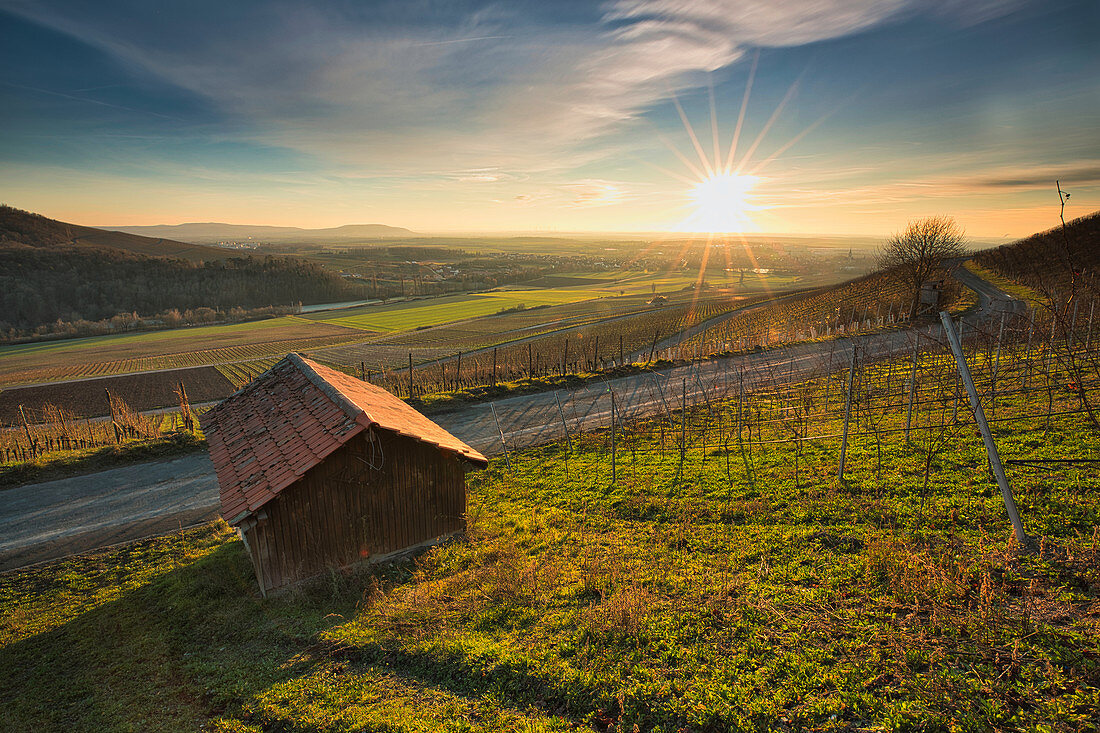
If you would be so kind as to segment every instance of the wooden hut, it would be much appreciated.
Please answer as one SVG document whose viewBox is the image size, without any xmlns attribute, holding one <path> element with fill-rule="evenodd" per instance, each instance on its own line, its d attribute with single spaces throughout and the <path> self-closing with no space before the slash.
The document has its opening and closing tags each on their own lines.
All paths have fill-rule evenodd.
<svg viewBox="0 0 1100 733">
<path fill-rule="evenodd" d="M 264 595 L 334 568 L 341 568 L 367 559 L 379 560 L 465 532 L 465 472 L 471 467 L 485 467 L 486 458 L 387 391 L 291 353 L 257 379 L 206 413 L 201 420 L 219 482 L 222 516 L 238 529 L 253 563 L 259 585 Z"/>
</svg>

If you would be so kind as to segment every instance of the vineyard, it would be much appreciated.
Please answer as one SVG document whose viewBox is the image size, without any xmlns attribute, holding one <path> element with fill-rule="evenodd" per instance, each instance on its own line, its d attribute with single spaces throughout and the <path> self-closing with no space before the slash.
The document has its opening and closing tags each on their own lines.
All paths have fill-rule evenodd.
<svg viewBox="0 0 1100 733">
<path fill-rule="evenodd" d="M 408 364 L 408 354 L 412 353 L 416 364 L 499 345 L 600 322 L 655 311 L 646 297 L 604 298 L 582 303 L 542 308 L 531 308 L 382 337 L 363 344 L 353 344 L 314 351 L 317 356 L 334 364 L 361 365 L 373 371 L 399 368 Z"/>
<path fill-rule="evenodd" d="M 703 355 L 742 351 L 756 347 L 862 333 L 909 323 L 911 298 L 900 283 L 883 273 L 877 273 L 839 286 L 788 299 L 749 313 L 734 317 L 688 340 L 666 354 L 666 358 L 692 358 Z M 957 313 L 975 304 L 978 300 L 973 292 L 960 286 L 943 272 L 938 308 Z"/>
<path fill-rule="evenodd" d="M 66 453 L 137 441 L 145 441 L 176 434 L 182 431 L 197 432 L 197 412 L 190 406 L 190 399 L 185 385 L 182 392 L 174 391 L 177 409 L 153 414 L 142 414 L 116 394 L 106 390 L 98 395 L 110 420 L 94 420 L 82 419 L 70 409 L 48 403 L 40 410 L 16 406 L 17 417 L 12 428 L 0 428 L 0 464 L 25 464 L 49 453 Z"/>
<path fill-rule="evenodd" d="M 369 609 L 331 632 L 334 644 L 402 651 L 405 659 L 445 659 L 447 679 L 492 677 L 505 690 L 536 674 L 547 707 L 583 721 L 613 719 L 624 729 L 764 730 L 781 717 L 794 729 L 1024 729 L 1056 720 L 1063 730 L 1088 729 L 1099 707 L 1098 555 L 1100 428 L 1090 414 L 1100 394 L 1100 353 L 1087 324 L 1031 312 L 965 327 L 965 353 L 1008 476 L 1010 491 L 998 490 L 956 361 L 939 328 L 930 328 L 902 358 L 872 363 L 859 354 L 840 369 L 815 374 L 791 370 L 781 350 L 739 363 L 704 384 L 707 401 L 697 409 L 678 409 L 693 380 L 666 385 L 669 410 L 652 419 L 625 394 L 611 404 L 607 430 L 543 448 L 518 449 L 479 480 L 473 494 L 477 541 L 435 553 L 408 579 L 379 592 Z M 265 724 L 289 723 L 321 683 L 317 681 L 262 695 Z M 1006 510 L 1006 492 L 1027 533 L 1017 540 Z M 346 692 L 356 683 L 324 679 Z M 562 402 L 568 424 L 574 401 Z"/>
<path fill-rule="evenodd" d="M 501 441 L 508 451 L 470 478 L 468 537 L 391 568 L 333 573 L 272 603 L 241 592 L 254 581 L 244 548 L 225 525 L 213 525 L 12 575 L 6 605 L 10 641 L 0 649 L 0 686 L 9 691 L 8 715 L 28 729 L 52 729 L 79 714 L 101 725 L 99 706 L 122 701 L 127 724 L 161 712 L 141 681 L 185 657 L 180 675 L 157 684 L 184 699 L 188 689 L 205 689 L 219 704 L 198 706 L 190 717 L 215 730 L 305 730 L 321 719 L 350 730 L 393 727 L 554 730 L 1091 730 L 1100 706 L 1100 530 L 1099 426 L 1100 334 L 1064 300 L 1046 308 L 958 323 L 975 402 L 938 321 L 895 333 L 902 352 L 891 359 L 861 347 L 880 337 L 833 341 L 834 350 L 793 344 L 680 367 L 675 380 L 649 374 L 638 390 L 601 385 L 599 405 L 586 390 L 564 395 L 549 426 L 561 440 L 533 436 L 502 413 Z M 72 676 L 56 672 L 71 659 L 75 669 L 108 669 L 116 685 L 79 688 L 95 710 L 52 703 L 72 694 Z M 998 452 L 994 460 L 974 419 L 980 403 Z M 117 654 L 122 643 L 139 643 L 147 654 Z M 1005 488 L 989 473 L 992 465 L 1003 466 Z M 1008 506 L 1018 514 L 1023 532 L 1015 533 Z"/>
<path fill-rule="evenodd" d="M 73 413 L 79 418 L 108 415 L 107 392 L 122 396 L 135 410 L 144 411 L 178 404 L 174 389 L 182 382 L 196 404 L 222 399 L 234 390 L 233 383 L 214 367 L 207 366 L 165 371 L 118 375 L 56 384 L 46 384 L 6 389 L 0 393 L 0 420 L 9 425 L 19 421 L 19 407 L 26 409 L 39 409 L 51 404 Z"/>
<path fill-rule="evenodd" d="M 635 361 L 648 362 L 655 358 L 657 344 L 709 319 L 769 299 L 766 295 L 742 299 L 722 294 L 701 296 L 683 295 L 673 304 L 639 310 L 636 305 L 611 316 L 589 313 L 547 324 L 542 316 L 543 335 L 463 354 L 462 347 L 481 336 L 490 337 L 490 332 L 475 332 L 475 339 L 460 331 L 457 335 L 468 340 L 455 342 L 450 328 L 433 335 L 433 348 L 419 346 L 415 352 L 408 346 L 389 346 L 389 341 L 315 351 L 311 355 L 335 367 L 370 380 L 399 395 L 419 396 L 557 374 L 590 373 Z M 428 357 L 437 359 L 436 363 L 422 364 Z M 409 377 L 410 356 L 413 363 L 411 384 Z"/>
<path fill-rule="evenodd" d="M 1070 222 L 1064 227 L 1059 227 L 1033 235 L 1017 242 L 979 253 L 974 257 L 978 264 L 1018 283 L 1031 288 L 1055 300 L 1067 298 L 1071 294 L 1086 288 L 1095 294 L 1100 288 L 1096 274 L 1100 261 L 1100 248 L 1096 247 L 1100 234 L 1100 211 Z"/>
<path fill-rule="evenodd" d="M 216 366 L 217 370 L 230 381 L 235 389 L 239 389 L 249 383 L 276 363 L 282 356 L 275 356 L 261 359 L 222 364 Z"/>
<path fill-rule="evenodd" d="M 344 333 L 337 335 L 287 339 L 207 349 L 199 349 L 175 353 L 136 357 L 112 361 L 92 362 L 79 362 L 76 355 L 64 359 L 73 362 L 64 365 L 6 372 L 0 376 L 0 384 L 9 385 L 84 379 L 159 370 L 171 370 L 221 364 L 238 361 L 250 361 L 284 355 L 289 352 L 318 348 L 349 342 L 349 337 Z M 81 358 L 87 358 L 87 354 L 82 354 Z"/>
</svg>

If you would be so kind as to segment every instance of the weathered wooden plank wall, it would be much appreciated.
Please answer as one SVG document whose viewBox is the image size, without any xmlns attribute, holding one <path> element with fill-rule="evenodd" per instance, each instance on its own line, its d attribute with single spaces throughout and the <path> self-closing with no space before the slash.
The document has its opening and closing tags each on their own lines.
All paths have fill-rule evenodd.
<svg viewBox="0 0 1100 733">
<path fill-rule="evenodd" d="M 465 462 L 432 446 L 382 431 L 367 432 L 358 435 L 304 475 L 300 481 L 284 490 L 257 513 L 258 523 L 244 530 L 246 543 L 258 570 L 258 579 L 266 593 L 332 569 L 464 531 L 466 505 Z"/>
</svg>

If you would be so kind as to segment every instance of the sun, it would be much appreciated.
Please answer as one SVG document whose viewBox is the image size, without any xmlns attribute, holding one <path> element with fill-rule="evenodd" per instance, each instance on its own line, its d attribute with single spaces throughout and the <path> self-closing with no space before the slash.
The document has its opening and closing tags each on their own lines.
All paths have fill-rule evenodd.
<svg viewBox="0 0 1100 733">
<path fill-rule="evenodd" d="M 695 206 L 695 213 L 690 219 L 695 230 L 717 233 L 743 231 L 750 224 L 748 214 L 757 208 L 751 201 L 750 194 L 759 179 L 754 176 L 731 173 L 714 173 L 695 184 L 688 195 Z"/>
</svg>

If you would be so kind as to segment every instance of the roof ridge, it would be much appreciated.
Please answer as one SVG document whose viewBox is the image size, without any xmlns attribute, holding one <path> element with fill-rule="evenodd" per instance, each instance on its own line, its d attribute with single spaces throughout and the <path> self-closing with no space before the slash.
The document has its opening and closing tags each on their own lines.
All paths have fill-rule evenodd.
<svg viewBox="0 0 1100 733">
<path fill-rule="evenodd" d="M 316 371 L 310 362 L 297 353 L 291 352 L 286 357 L 304 374 L 309 381 L 336 404 L 350 417 L 367 427 L 373 424 L 373 420 L 367 412 Z"/>
</svg>

